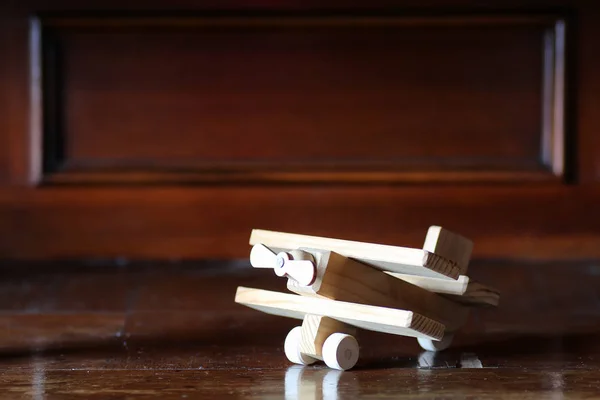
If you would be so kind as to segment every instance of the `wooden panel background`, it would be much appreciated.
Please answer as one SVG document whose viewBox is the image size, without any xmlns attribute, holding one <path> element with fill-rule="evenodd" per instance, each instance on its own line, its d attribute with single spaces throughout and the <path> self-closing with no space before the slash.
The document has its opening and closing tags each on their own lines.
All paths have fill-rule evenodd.
<svg viewBox="0 0 600 400">
<path fill-rule="evenodd" d="M 421 246 L 428 225 L 442 224 L 475 240 L 475 257 L 506 259 L 578 259 L 600 257 L 600 217 L 593 211 L 600 197 L 598 188 L 600 120 L 597 116 L 600 60 L 594 44 L 598 35 L 599 7 L 582 1 L 493 2 L 485 8 L 472 1 L 414 3 L 405 1 L 358 4 L 282 4 L 278 12 L 271 4 L 186 4 L 159 2 L 28 2 L 0 6 L 6 22 L 0 30 L 0 51 L 5 55 L 0 74 L 0 144 L 4 144 L 0 162 L 0 250 L 0 258 L 218 258 L 247 257 L 249 232 L 254 227 L 392 244 Z M 228 9 L 225 18 L 214 9 Z"/>
<path fill-rule="evenodd" d="M 45 121 L 40 130 L 44 144 L 42 181 L 78 183 L 94 182 L 223 181 L 337 181 L 554 180 L 563 176 L 563 126 L 551 127 L 562 111 L 563 21 L 550 17 L 448 17 L 444 18 L 390 17 L 232 17 L 222 18 L 61 18 L 33 20 L 32 34 L 39 46 L 33 54 L 40 54 L 43 101 L 32 106 L 44 109 Z"/>
</svg>

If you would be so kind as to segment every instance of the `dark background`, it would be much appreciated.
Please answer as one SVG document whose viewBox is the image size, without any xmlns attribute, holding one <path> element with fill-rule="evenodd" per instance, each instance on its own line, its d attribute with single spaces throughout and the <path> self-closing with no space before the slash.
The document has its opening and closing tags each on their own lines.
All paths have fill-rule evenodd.
<svg viewBox="0 0 600 400">
<path fill-rule="evenodd" d="M 439 224 L 473 239 L 475 259 L 571 262 L 600 256 L 600 232 L 597 215 L 600 141 L 599 136 L 600 56 L 597 39 L 600 26 L 600 7 L 594 1 L 346 1 L 284 2 L 40 1 L 2 2 L 0 15 L 0 259 L 224 259 L 249 257 L 248 240 L 252 227 L 389 244 L 421 247 L 428 225 Z"/>
</svg>

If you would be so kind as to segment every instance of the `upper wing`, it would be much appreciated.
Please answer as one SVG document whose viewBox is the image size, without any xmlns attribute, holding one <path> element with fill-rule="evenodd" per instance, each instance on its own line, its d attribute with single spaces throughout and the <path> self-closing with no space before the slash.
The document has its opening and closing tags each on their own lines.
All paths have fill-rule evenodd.
<svg viewBox="0 0 600 400">
<path fill-rule="evenodd" d="M 457 279 L 461 273 L 461 269 L 458 264 L 429 251 L 418 249 L 369 243 L 321 237 L 253 229 L 250 239 L 250 245 L 261 243 L 277 251 L 287 251 L 297 249 L 310 249 L 332 251 L 384 271 L 443 279 Z"/>
</svg>

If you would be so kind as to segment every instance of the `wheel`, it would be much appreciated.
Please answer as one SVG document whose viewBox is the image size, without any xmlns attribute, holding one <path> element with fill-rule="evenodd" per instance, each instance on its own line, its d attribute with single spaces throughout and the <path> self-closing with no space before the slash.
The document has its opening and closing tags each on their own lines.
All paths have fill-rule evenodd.
<svg viewBox="0 0 600 400">
<path fill-rule="evenodd" d="M 340 333 L 334 333 L 325 340 L 322 350 L 323 360 L 328 367 L 340 370 L 347 370 L 353 368 L 359 357 L 359 346 L 357 340 L 351 335 Z"/>
<path fill-rule="evenodd" d="M 296 364 L 304 365 L 308 365 L 313 363 L 317 360 L 313 358 L 301 353 L 300 349 L 301 337 L 301 326 L 293 328 L 286 337 L 284 344 L 284 350 L 285 354 L 289 361 Z"/>
<path fill-rule="evenodd" d="M 446 349 L 451 345 L 454 335 L 452 334 L 445 334 L 441 341 L 435 341 L 430 339 L 422 338 L 418 338 L 418 342 L 421 347 L 425 350 L 430 351 L 442 351 Z"/>
</svg>

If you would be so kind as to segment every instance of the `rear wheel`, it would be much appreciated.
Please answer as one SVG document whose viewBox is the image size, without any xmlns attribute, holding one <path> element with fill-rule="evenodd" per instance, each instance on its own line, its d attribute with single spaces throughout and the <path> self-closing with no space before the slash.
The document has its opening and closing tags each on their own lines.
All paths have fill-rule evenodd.
<svg viewBox="0 0 600 400">
<path fill-rule="evenodd" d="M 313 363 L 317 360 L 300 352 L 300 348 L 301 340 L 301 326 L 293 328 L 286 337 L 284 344 L 284 350 L 285 354 L 289 361 L 296 364 L 304 365 L 308 365 Z"/>
<path fill-rule="evenodd" d="M 451 344 L 453 340 L 454 334 L 445 334 L 441 340 L 437 341 L 425 338 L 418 338 L 418 342 L 421 347 L 425 350 L 430 351 L 442 351 L 447 349 Z"/>
</svg>

